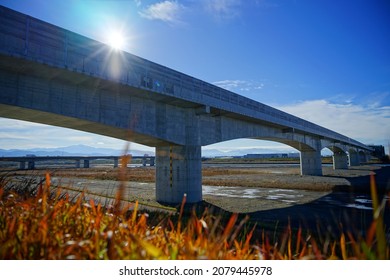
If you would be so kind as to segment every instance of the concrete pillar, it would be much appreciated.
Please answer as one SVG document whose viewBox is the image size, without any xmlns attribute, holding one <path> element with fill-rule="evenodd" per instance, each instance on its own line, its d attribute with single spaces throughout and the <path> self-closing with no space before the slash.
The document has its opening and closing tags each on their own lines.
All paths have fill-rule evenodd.
<svg viewBox="0 0 390 280">
<path fill-rule="evenodd" d="M 22 161 L 21 161 L 19 165 L 19 168 L 23 170 L 23 168 L 24 170 L 26 166 L 26 162 Z"/>
<path fill-rule="evenodd" d="M 359 166 L 360 164 L 359 156 L 358 153 L 355 152 L 353 153 L 350 152 L 349 155 L 349 166 Z"/>
<path fill-rule="evenodd" d="M 346 153 L 342 151 L 337 151 L 333 153 L 333 168 L 334 170 L 339 169 L 348 169 L 348 158 Z"/>
<path fill-rule="evenodd" d="M 84 168 L 89 168 L 90 166 L 90 161 L 88 160 L 84 160 Z"/>
<path fill-rule="evenodd" d="M 76 168 L 80 168 L 80 163 L 81 161 L 80 160 L 76 160 Z"/>
<path fill-rule="evenodd" d="M 155 164 L 155 159 L 156 158 L 152 157 L 150 159 L 150 166 L 154 166 Z"/>
<path fill-rule="evenodd" d="M 32 169 L 30 170 L 35 169 L 35 162 L 33 161 L 28 161 L 28 169 Z"/>
<path fill-rule="evenodd" d="M 321 150 L 316 151 L 314 150 L 312 151 L 301 151 L 300 154 L 300 163 L 301 175 L 312 175 L 321 176 L 322 174 Z"/>
<path fill-rule="evenodd" d="M 117 168 L 119 163 L 119 162 L 118 158 L 114 158 L 114 168 Z"/>
<path fill-rule="evenodd" d="M 146 166 L 147 162 L 147 158 L 145 157 L 143 157 L 142 161 L 142 165 L 145 166 Z"/>
<path fill-rule="evenodd" d="M 367 155 L 363 152 L 359 152 L 359 158 L 360 162 L 365 163 L 368 161 Z"/>
<path fill-rule="evenodd" d="M 192 146 L 188 145 L 184 146 L 175 146 L 168 146 L 156 147 L 156 199 L 158 202 L 172 204 L 180 204 L 182 201 L 185 194 L 187 195 L 186 203 L 194 203 L 202 201 L 202 186 L 201 163 L 201 146 Z"/>
</svg>

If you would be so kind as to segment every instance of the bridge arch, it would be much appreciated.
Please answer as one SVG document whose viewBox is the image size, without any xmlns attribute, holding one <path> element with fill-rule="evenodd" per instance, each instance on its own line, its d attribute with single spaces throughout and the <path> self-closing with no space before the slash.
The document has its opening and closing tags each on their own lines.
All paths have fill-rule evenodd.
<svg viewBox="0 0 390 280">
<path fill-rule="evenodd" d="M 255 153 L 261 153 L 265 151 L 264 153 L 270 153 L 291 154 L 300 152 L 296 148 L 292 146 L 282 142 L 268 139 L 250 138 L 238 138 L 236 139 L 228 140 L 208 145 L 203 146 L 202 150 L 206 151 L 205 156 L 206 156 L 208 150 L 216 150 L 223 151 L 227 153 L 238 154 L 236 153 L 242 150 L 256 150 Z M 240 154 L 244 154 L 242 151 Z"/>
<path fill-rule="evenodd" d="M 329 148 L 333 153 L 333 169 L 347 169 L 348 167 L 348 157 L 345 146 L 338 144 L 333 144 L 333 145 L 326 147 Z"/>
<path fill-rule="evenodd" d="M 300 171 L 302 175 L 322 175 L 321 150 L 321 144 L 320 139 L 312 136 L 298 133 L 293 133 L 289 131 L 283 131 L 283 129 L 277 128 L 264 127 L 258 124 L 248 124 L 241 127 L 236 124 L 232 126 L 226 126 L 225 129 L 224 137 L 221 137 L 217 143 L 220 142 L 238 139 L 249 139 L 270 141 L 284 144 L 293 148 L 300 152 Z M 232 132 L 229 130 L 235 130 L 235 134 Z M 234 119 L 233 122 L 237 122 Z"/>
<path fill-rule="evenodd" d="M 259 122 L 249 122 L 245 120 L 236 119 L 222 116 L 216 117 L 205 116 L 199 120 L 201 129 L 207 129 L 206 133 L 202 133 L 200 142 L 202 146 L 205 146 L 226 141 L 241 139 L 252 139 L 263 140 L 282 143 L 298 150 L 299 151 L 309 151 L 318 150 L 319 146 L 319 138 L 308 134 L 293 131 L 281 127 L 266 125 Z"/>
</svg>

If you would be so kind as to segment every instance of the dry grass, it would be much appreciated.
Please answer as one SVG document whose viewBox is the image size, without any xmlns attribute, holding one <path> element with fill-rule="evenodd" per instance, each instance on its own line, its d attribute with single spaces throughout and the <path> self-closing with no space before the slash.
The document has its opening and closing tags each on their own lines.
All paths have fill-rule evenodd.
<svg viewBox="0 0 390 280">
<path fill-rule="evenodd" d="M 248 218 L 240 219 L 236 213 L 226 220 L 206 210 L 200 214 L 193 211 L 189 214 L 183 213 L 183 207 L 174 215 L 151 212 L 139 212 L 138 201 L 126 208 L 121 205 L 121 190 L 117 194 L 116 200 L 105 208 L 94 200 L 82 196 L 71 197 L 60 188 L 52 188 L 50 175 L 46 174 L 45 179 L 38 183 L 37 188 L 26 181 L 24 186 L 16 186 L 6 190 L 4 182 L 1 182 L 0 193 L 0 259 L 241 259 L 389 259 L 390 247 L 386 240 L 382 212 L 387 201 L 377 201 L 375 182 L 371 182 L 374 212 L 374 221 L 364 236 L 344 231 L 337 239 L 319 238 L 308 235 L 301 229 L 296 232 L 287 227 L 280 239 L 271 243 L 269 237 L 263 232 L 247 224 Z M 182 206 L 186 205 L 184 197 Z"/>
<path fill-rule="evenodd" d="M 299 168 L 282 168 L 279 173 L 274 173 L 270 172 L 270 168 L 240 168 L 228 166 L 224 167 L 209 167 L 207 166 L 202 168 L 202 185 L 222 186 L 257 187 L 299 189 L 318 191 L 328 191 L 333 189 L 334 185 L 329 183 L 329 178 L 322 182 L 304 180 L 299 174 Z M 64 169 L 58 169 L 50 171 L 53 177 L 62 178 L 78 178 L 104 180 L 139 182 L 151 183 L 155 182 L 155 168 L 143 167 L 137 167 L 133 168 L 128 168 L 127 172 L 122 172 L 122 168 L 116 168 Z M 30 170 L 12 171 L 11 175 L 38 175 L 43 176 L 46 171 L 37 169 L 38 170 Z M 318 180 L 321 178 L 317 176 L 313 179 Z"/>
<path fill-rule="evenodd" d="M 59 169 L 50 173 L 58 177 L 74 177 L 90 179 L 109 180 L 119 180 L 120 176 L 119 175 L 122 169 L 120 168 L 113 169 L 113 168 L 93 168 L 89 169 Z M 131 172 L 125 172 L 123 180 L 124 179 L 128 181 L 141 182 L 155 182 L 155 168 L 135 167 L 136 168 L 131 168 Z M 205 177 L 221 176 L 232 175 L 240 175 L 259 174 L 259 170 L 237 169 L 213 168 L 207 167 L 202 170 L 202 176 Z M 39 175 L 44 176 L 46 170 L 36 170 L 32 171 L 17 171 L 13 174 L 20 174 L 31 173 L 35 175 Z"/>
<path fill-rule="evenodd" d="M 108 180 L 118 181 L 147 182 L 155 182 L 155 170 L 152 168 L 138 167 L 136 168 L 131 168 L 131 172 L 123 172 L 123 168 L 93 168 L 83 169 L 85 168 L 77 169 L 70 168 L 66 169 L 51 169 L 50 173 L 52 177 L 65 178 L 83 178 L 87 179 Z M 39 169 L 33 170 L 19 170 L 15 171 L 3 172 L 3 176 L 9 176 L 7 177 L 18 176 L 45 176 L 47 170 Z"/>
</svg>

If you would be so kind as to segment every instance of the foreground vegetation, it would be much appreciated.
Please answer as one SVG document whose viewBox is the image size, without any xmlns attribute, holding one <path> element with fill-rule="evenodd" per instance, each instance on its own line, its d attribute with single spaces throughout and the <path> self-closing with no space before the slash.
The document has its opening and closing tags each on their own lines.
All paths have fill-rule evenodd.
<svg viewBox="0 0 390 280">
<path fill-rule="evenodd" d="M 381 212 L 388 201 L 378 201 L 375 184 L 372 178 L 371 185 L 374 213 L 374 221 L 364 236 L 350 232 L 342 232 L 338 238 L 316 237 L 301 229 L 293 230 L 288 226 L 278 239 L 272 241 L 259 225 L 248 225 L 248 218 L 241 219 L 236 213 L 226 220 L 206 209 L 201 213 L 192 212 L 188 213 L 184 211 L 185 199 L 176 214 L 139 211 L 138 201 L 126 206 L 121 203 L 121 190 L 111 205 L 102 205 L 99 201 L 90 199 L 82 194 L 72 196 L 59 187 L 53 187 L 47 173 L 45 178 L 35 186 L 31 184 L 7 187 L 5 181 L 0 182 L 0 259 L 390 259 L 390 246 L 386 239 L 386 231 Z"/>
</svg>

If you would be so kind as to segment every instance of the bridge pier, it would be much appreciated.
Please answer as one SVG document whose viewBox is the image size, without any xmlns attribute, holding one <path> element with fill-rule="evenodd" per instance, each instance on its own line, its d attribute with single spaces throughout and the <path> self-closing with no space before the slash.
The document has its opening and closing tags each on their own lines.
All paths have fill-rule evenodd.
<svg viewBox="0 0 390 280">
<path fill-rule="evenodd" d="M 84 160 L 84 168 L 89 168 L 90 166 L 90 161 L 88 160 Z"/>
<path fill-rule="evenodd" d="M 368 161 L 366 154 L 363 152 L 359 152 L 359 161 L 364 163 Z"/>
<path fill-rule="evenodd" d="M 80 168 L 80 160 L 76 160 L 76 168 Z"/>
<path fill-rule="evenodd" d="M 142 159 L 142 163 L 144 167 L 145 166 L 149 163 L 149 166 L 153 166 L 155 165 L 155 161 L 154 157 L 145 157 Z"/>
<path fill-rule="evenodd" d="M 337 151 L 333 153 L 333 168 L 334 170 L 339 169 L 348 169 L 348 158 L 346 153 L 342 151 Z"/>
<path fill-rule="evenodd" d="M 311 151 L 300 151 L 300 165 L 301 175 L 310 175 L 321 176 L 322 174 L 322 169 L 321 154 L 320 150 L 315 150 Z"/>
<path fill-rule="evenodd" d="M 359 166 L 360 164 L 359 156 L 358 153 L 354 152 L 349 152 L 349 158 L 348 156 L 349 162 L 349 166 Z"/>
<path fill-rule="evenodd" d="M 35 161 L 28 161 L 28 169 L 31 170 L 35 169 Z"/>
<path fill-rule="evenodd" d="M 184 195 L 187 195 L 186 203 L 195 203 L 202 200 L 202 185 L 201 162 L 201 146 L 194 146 L 186 145 L 184 146 L 172 145 L 170 146 L 164 146 L 156 147 L 156 199 L 158 202 L 172 204 L 178 204 L 182 202 Z"/>
<path fill-rule="evenodd" d="M 26 162 L 25 161 L 21 161 L 19 164 L 19 169 L 24 170 L 26 166 Z"/>
<path fill-rule="evenodd" d="M 113 163 L 114 166 L 112 167 L 117 168 L 118 166 L 119 162 L 118 158 L 114 158 L 114 165 Z"/>
</svg>

